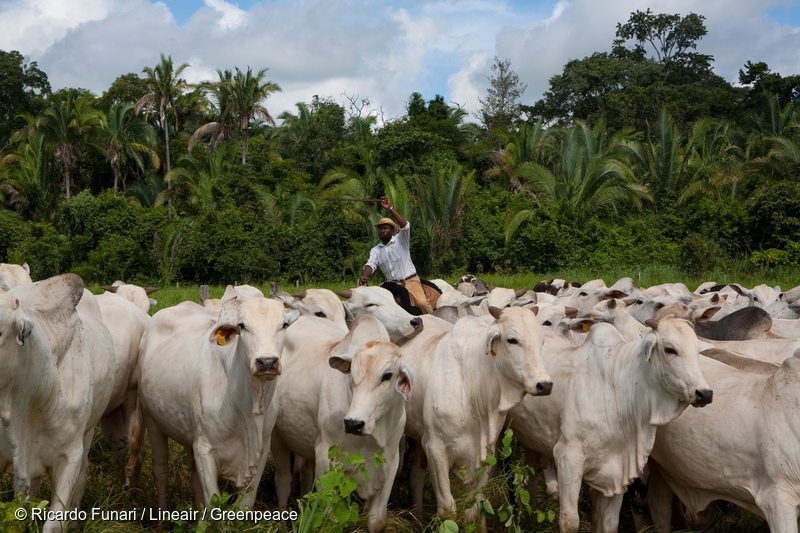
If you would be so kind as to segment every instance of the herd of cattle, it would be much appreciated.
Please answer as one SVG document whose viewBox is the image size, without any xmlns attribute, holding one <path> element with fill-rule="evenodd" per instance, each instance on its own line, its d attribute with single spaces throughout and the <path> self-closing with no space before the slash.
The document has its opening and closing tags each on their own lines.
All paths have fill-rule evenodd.
<svg viewBox="0 0 800 533">
<path fill-rule="evenodd" d="M 330 467 L 328 449 L 333 445 L 364 455 L 370 476 L 358 478 L 358 492 L 367 503 L 369 531 L 385 529 L 389 496 L 401 461 L 401 441 L 415 441 L 409 476 L 413 506 L 421 510 L 425 476 L 429 472 L 440 516 L 456 515 L 450 475 L 456 474 L 480 493 L 490 474 L 483 466 L 504 428 L 510 426 L 529 463 L 544 474 L 547 490 L 558 497 L 560 531 L 579 531 L 578 496 L 583 482 L 590 487 L 592 531 L 617 531 L 623 494 L 635 478 L 646 478 L 649 517 L 656 531 L 670 531 L 674 497 L 678 497 L 691 521 L 714 500 L 727 500 L 764 518 L 774 533 L 797 533 L 800 501 L 800 371 L 800 288 L 785 292 L 762 285 L 754 288 L 706 283 L 692 293 L 680 282 L 638 289 L 628 277 L 608 287 L 599 279 L 582 285 L 554 279 L 529 290 L 491 288 L 468 276 L 456 287 L 435 279 L 442 292 L 433 315 L 411 316 L 383 287 L 362 287 L 339 293 L 313 288 L 295 296 L 276 290 L 267 297 L 254 286 L 229 286 L 222 298 L 180 303 L 149 316 L 151 301 L 143 288 L 119 283 L 94 296 L 77 275 L 65 274 L 34 283 L 23 266 L 0 263 L 0 462 L 13 473 L 16 493 L 37 494 L 43 474 L 50 474 L 53 488 L 45 531 L 61 531 L 63 513 L 79 506 L 85 485 L 89 449 L 97 423 L 111 444 L 126 484 L 133 483 L 142 460 L 144 433 L 149 434 L 159 506 L 168 509 L 168 438 L 187 449 L 196 506 L 208 505 L 222 477 L 243 490 L 241 506 L 254 506 L 257 488 L 269 456 L 273 457 L 278 507 L 287 507 L 293 478 L 292 454 L 305 492 Z M 478 502 L 464 513 L 468 522 L 480 521 Z"/>
</svg>

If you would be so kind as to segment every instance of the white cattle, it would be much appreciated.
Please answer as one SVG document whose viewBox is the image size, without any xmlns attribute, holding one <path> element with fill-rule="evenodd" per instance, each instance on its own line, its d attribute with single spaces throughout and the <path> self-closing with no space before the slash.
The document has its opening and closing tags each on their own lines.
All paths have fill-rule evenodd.
<svg viewBox="0 0 800 533">
<path fill-rule="evenodd" d="M 346 453 L 359 452 L 366 460 L 368 480 L 356 475 L 359 495 L 365 499 L 369 510 L 368 527 L 371 532 L 384 530 L 388 501 L 399 461 L 399 446 L 405 424 L 404 399 L 408 397 L 411 387 L 410 371 L 402 364 L 398 348 L 390 342 L 385 328 L 375 317 L 361 316 L 355 320 L 349 333 L 344 335 L 328 321 L 317 317 L 302 317 L 287 330 L 283 373 L 277 385 L 278 416 L 273 433 L 272 449 L 276 467 L 275 479 L 279 505 L 282 509 L 287 505 L 291 483 L 290 451 L 314 465 L 317 478 L 329 469 L 328 449 L 338 443 Z M 384 456 L 383 464 L 374 463 L 377 456 Z"/>
<path fill-rule="evenodd" d="M 346 315 L 344 305 L 337 295 L 330 290 L 311 288 L 294 295 L 291 295 L 282 291 L 278 291 L 270 296 L 283 302 L 290 307 L 299 311 L 301 316 L 314 316 L 327 319 L 340 327 L 343 332 L 347 332 Z"/>
<path fill-rule="evenodd" d="M 648 483 L 648 505 L 658 531 L 670 531 L 672 493 L 676 494 L 692 515 L 700 512 L 711 502 L 719 499 L 726 500 L 765 518 L 772 533 L 797 533 L 800 496 L 800 422 L 797 411 L 800 400 L 800 359 L 796 353 L 770 372 L 743 372 L 705 358 L 700 359 L 701 370 L 715 391 L 713 405 L 701 410 L 690 410 L 658 430 L 650 459 L 650 475 Z"/>
<path fill-rule="evenodd" d="M 6 263 L 0 263 L 0 290 L 7 291 L 16 286 L 32 282 L 30 275 L 30 268 L 26 262 L 22 265 Z"/>
<path fill-rule="evenodd" d="M 151 438 L 159 505 L 163 508 L 167 506 L 168 438 L 174 439 L 189 451 L 197 471 L 193 472 L 196 503 L 208 505 L 213 495 L 219 493 L 218 480 L 220 476 L 232 481 L 236 487 L 250 489 L 240 502 L 242 506 L 252 505 L 268 454 L 270 438 L 277 411 L 273 398 L 276 384 L 274 380 L 281 373 L 281 357 L 286 329 L 298 316 L 297 311 L 285 311 L 281 303 L 261 297 L 246 299 L 232 297 L 223 300 L 220 312 L 216 317 L 203 307 L 188 301 L 160 311 L 151 318 L 142 345 L 139 385 L 140 403 L 146 426 Z"/>
<path fill-rule="evenodd" d="M 149 313 L 150 308 L 156 304 L 157 302 L 148 296 L 159 289 L 151 287 L 144 288 L 140 286 L 132 284 L 128 284 L 121 281 L 116 281 L 111 285 L 102 287 L 108 292 L 114 293 L 132 302 L 144 313 Z"/>
<path fill-rule="evenodd" d="M 75 274 L 64 274 L 32 284 L 24 284 L 0 294 L 0 352 L 3 368 L 0 378 L 0 457 L 6 463 L 13 462 L 15 492 L 27 495 L 36 490 L 41 476 L 48 470 L 54 487 L 49 507 L 55 516 L 79 505 L 85 485 L 89 451 L 95 427 L 109 402 L 113 385 L 114 351 L 111 338 L 94 306 L 77 307 L 82 298 L 91 299 L 92 294 L 84 291 L 83 281 Z M 61 531 L 61 521 L 49 520 L 44 525 L 44 531 Z"/>
<path fill-rule="evenodd" d="M 134 476 L 138 476 L 139 460 L 143 428 L 140 413 L 137 407 L 138 365 L 140 344 L 148 323 L 149 316 L 141 307 L 118 293 L 106 292 L 95 297 L 104 323 L 110 332 L 116 356 L 116 363 L 114 368 L 112 395 L 101 422 L 104 437 L 109 441 L 115 460 L 120 467 L 124 464 L 125 452 L 129 451 L 130 461 L 125 468 L 124 477 L 124 486 L 131 486 Z"/>
<path fill-rule="evenodd" d="M 542 332 L 532 311 L 518 307 L 499 309 L 493 307 L 488 318 L 465 317 L 450 325 L 439 328 L 432 319 L 430 330 L 439 332 L 426 338 L 415 337 L 402 346 L 403 357 L 408 363 L 415 378 L 415 393 L 407 404 L 406 434 L 421 444 L 427 458 L 437 502 L 437 512 L 442 515 L 454 515 L 456 510 L 450 487 L 450 471 L 458 473 L 466 484 L 474 485 L 479 493 L 489 477 L 487 468 L 477 480 L 475 475 L 488 455 L 493 453 L 495 444 L 506 418 L 506 413 L 526 395 L 542 395 L 551 393 L 552 383 L 541 362 Z M 421 484 L 424 480 L 419 454 L 416 454 L 412 481 L 412 496 L 417 507 L 421 504 Z M 478 504 L 468 511 L 467 520 L 474 521 Z M 426 316 L 424 333 L 428 333 L 430 317 Z"/>
<path fill-rule="evenodd" d="M 398 305 L 390 291 L 379 286 L 363 286 L 349 290 L 339 291 L 339 295 L 347 299 L 344 303 L 346 310 L 354 317 L 365 315 L 374 316 L 385 326 L 391 341 L 398 345 L 423 330 L 423 319 L 412 315 Z"/>
<path fill-rule="evenodd" d="M 201 292 L 201 305 L 214 315 L 219 315 L 223 301 L 230 298 L 237 297 L 240 299 L 263 298 L 264 294 L 259 288 L 245 284 L 236 286 L 228 284 L 222 298 L 206 298 Z"/>
<path fill-rule="evenodd" d="M 510 413 L 511 426 L 522 445 L 546 459 L 553 457 L 557 469 L 561 532 L 578 532 L 578 496 L 582 478 L 593 490 L 593 530 L 616 531 L 624 489 L 642 471 L 655 438 L 656 427 L 665 424 L 679 415 L 687 405 L 703 406 L 711 401 L 712 394 L 698 367 L 698 342 L 689 322 L 669 317 L 650 324 L 652 331 L 640 340 L 626 341 L 612 325 L 602 323 L 592 326 L 588 340 L 577 349 L 562 339 L 547 337 L 543 351 L 547 368 L 557 385 L 552 396 L 539 399 L 527 398 Z"/>
</svg>

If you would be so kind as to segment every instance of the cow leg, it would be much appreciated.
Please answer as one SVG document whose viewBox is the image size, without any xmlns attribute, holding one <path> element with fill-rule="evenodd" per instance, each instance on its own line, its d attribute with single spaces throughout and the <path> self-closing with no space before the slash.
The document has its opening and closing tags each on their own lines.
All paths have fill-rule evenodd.
<svg viewBox="0 0 800 533">
<path fill-rule="evenodd" d="M 53 494 L 49 509 L 53 514 L 58 514 L 67 509 L 71 509 L 74 493 L 77 486 L 84 458 L 88 450 L 83 450 L 83 438 L 80 443 L 69 450 L 65 451 L 63 456 L 54 466 L 52 470 Z M 49 520 L 43 526 L 43 533 L 53 533 L 62 531 L 62 522 Z"/>
<path fill-rule="evenodd" d="M 189 475 L 192 492 L 193 502 L 194 508 L 199 509 L 204 508 L 204 496 L 203 487 L 197 471 L 197 467 L 194 458 L 192 449 L 189 447 L 184 447 L 184 451 L 187 457 L 186 462 L 187 468 Z"/>
<path fill-rule="evenodd" d="M 193 447 L 193 455 L 198 474 L 203 491 L 203 502 L 205 506 L 209 505 L 213 496 L 219 494 L 218 479 L 218 469 L 212 453 L 212 447 L 203 437 L 194 442 Z"/>
<path fill-rule="evenodd" d="M 451 487 L 449 474 L 450 469 L 449 460 L 445 444 L 440 440 L 436 438 L 430 438 L 427 433 L 422 440 L 422 444 L 426 454 L 436 497 L 437 503 L 437 514 L 443 517 L 455 517 L 456 513 L 456 504 L 451 492 Z"/>
<path fill-rule="evenodd" d="M 763 511 L 771 533 L 798 533 L 798 524 L 797 505 L 793 499 L 786 493 L 776 488 L 766 491 L 765 497 L 758 496 L 756 502 L 761 510 Z"/>
<path fill-rule="evenodd" d="M 83 455 L 80 469 L 73 495 L 73 505 L 79 508 L 84 494 L 87 480 L 88 460 L 88 451 L 90 450 L 94 434 L 94 430 L 93 428 L 84 433 L 84 450 L 87 450 Z"/>
<path fill-rule="evenodd" d="M 299 475 L 298 475 L 300 483 L 301 495 L 307 494 L 313 490 L 314 486 L 314 469 L 311 461 L 308 461 L 297 455 L 295 455 L 295 463 L 299 469 Z"/>
<path fill-rule="evenodd" d="M 591 489 L 592 514 L 591 529 L 591 533 L 616 533 L 619 528 L 619 519 L 620 511 L 624 495 L 620 494 L 607 497 L 595 489 Z"/>
<path fill-rule="evenodd" d="M 671 530 L 674 493 L 665 480 L 660 471 L 660 467 L 652 461 L 649 462 L 649 474 L 647 486 L 647 505 L 654 527 L 655 532 L 660 533 L 669 533 Z"/>
<path fill-rule="evenodd" d="M 291 493 L 292 474 L 291 467 L 291 454 L 277 435 L 273 434 L 271 441 L 271 450 L 275 467 L 275 473 L 274 480 L 278 506 L 281 509 L 285 509 L 288 504 L 289 497 Z"/>
<path fill-rule="evenodd" d="M 474 505 L 465 511 L 465 520 L 467 524 L 473 524 L 477 523 L 479 531 L 484 532 L 487 530 L 485 516 L 480 516 L 480 506 L 484 498 L 482 491 L 489 479 L 489 466 L 484 466 L 483 470 L 473 484 L 476 496 Z"/>
<path fill-rule="evenodd" d="M 554 456 L 556 461 L 559 501 L 559 524 L 561 533 L 577 533 L 579 528 L 578 502 L 585 459 L 580 449 L 566 445 L 559 441 L 554 448 Z"/>
<path fill-rule="evenodd" d="M 244 493 L 239 500 L 238 509 L 249 509 L 255 506 L 257 491 L 269 456 L 270 448 L 270 441 L 265 442 L 258 460 L 254 474 L 248 485 L 244 489 Z"/>
<path fill-rule="evenodd" d="M 144 453 L 143 440 L 144 435 L 141 409 L 138 404 L 138 394 L 136 390 L 132 390 L 127 392 L 127 397 L 123 405 L 123 417 L 127 422 L 127 434 L 128 452 L 127 463 L 125 469 L 125 489 L 138 485 Z"/>
<path fill-rule="evenodd" d="M 114 467 L 117 471 L 114 475 L 122 477 L 125 462 L 124 458 L 126 447 L 127 428 L 124 420 L 122 408 L 120 407 L 105 415 L 100 419 L 100 424 L 104 439 L 108 444 L 111 450 Z"/>
<path fill-rule="evenodd" d="M 425 453 L 420 444 L 421 443 L 415 442 L 412 452 L 412 459 L 409 476 L 412 505 L 412 509 L 417 516 L 416 518 L 421 521 L 422 517 L 423 495 L 424 485 L 426 476 L 425 459 Z"/>
<path fill-rule="evenodd" d="M 158 507 L 167 510 L 167 485 L 169 464 L 168 445 L 168 441 L 167 437 L 157 426 L 157 425 L 147 417 L 146 422 L 148 433 L 150 437 L 153 462 L 153 473 L 155 480 L 158 498 Z"/>
<path fill-rule="evenodd" d="M 383 466 L 384 474 L 384 481 L 379 491 L 368 500 L 368 529 L 370 533 L 381 532 L 385 530 L 388 502 L 390 497 L 394 479 L 395 479 L 400 461 L 399 454 L 395 453 L 386 458 L 386 462 Z"/>
</svg>

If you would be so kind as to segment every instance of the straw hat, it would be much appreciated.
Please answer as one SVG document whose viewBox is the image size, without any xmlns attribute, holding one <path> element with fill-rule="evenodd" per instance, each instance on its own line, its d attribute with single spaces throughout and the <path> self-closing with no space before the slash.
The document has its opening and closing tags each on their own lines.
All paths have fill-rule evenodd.
<svg viewBox="0 0 800 533">
<path fill-rule="evenodd" d="M 375 225 L 376 228 L 382 225 L 388 225 L 392 226 L 393 230 L 393 234 L 397 234 L 399 230 L 399 226 L 395 221 L 390 218 L 386 217 L 381 217 Z"/>
</svg>

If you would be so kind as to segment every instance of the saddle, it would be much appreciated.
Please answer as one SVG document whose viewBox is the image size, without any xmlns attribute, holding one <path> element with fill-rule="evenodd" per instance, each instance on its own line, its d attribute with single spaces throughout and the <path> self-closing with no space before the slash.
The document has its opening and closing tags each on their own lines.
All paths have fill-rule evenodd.
<svg viewBox="0 0 800 533">
<path fill-rule="evenodd" d="M 418 316 L 422 314 L 412 296 L 405 287 L 394 282 L 384 282 L 381 286 L 392 293 L 397 304 L 414 316 Z M 440 289 L 433 283 L 425 279 L 421 279 L 421 284 L 431 307 L 435 309 L 439 298 L 442 293 Z"/>
</svg>

